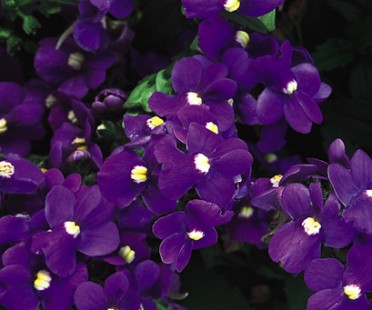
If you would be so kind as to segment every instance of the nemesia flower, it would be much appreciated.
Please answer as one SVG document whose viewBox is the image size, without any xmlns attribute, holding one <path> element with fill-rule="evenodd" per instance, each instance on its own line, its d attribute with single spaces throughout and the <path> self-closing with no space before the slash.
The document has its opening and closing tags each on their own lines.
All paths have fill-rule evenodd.
<svg viewBox="0 0 372 310">
<path fill-rule="evenodd" d="M 229 138 L 224 140 L 222 137 L 198 124 L 192 123 L 189 127 L 186 144 L 187 153 L 183 153 L 177 148 L 176 143 L 172 137 L 166 136 L 159 141 L 155 147 L 155 155 L 157 159 L 162 165 L 162 170 L 159 176 L 159 189 L 163 194 L 172 199 L 179 199 L 191 188 L 195 187 L 200 198 L 218 204 L 222 209 L 230 202 L 235 192 L 235 178 L 249 173 L 252 162 L 252 158 L 245 143 L 241 140 L 237 138 Z"/>
<path fill-rule="evenodd" d="M 354 247 L 349 250 L 347 258 L 347 263 L 345 267 L 338 261 L 332 258 L 314 260 L 307 265 L 305 272 L 305 281 L 308 287 L 316 293 L 309 298 L 307 305 L 307 310 L 327 310 L 333 308 L 337 305 L 337 309 L 344 310 L 365 310 L 370 309 L 370 305 L 366 293 L 372 291 L 372 285 L 370 277 L 370 268 L 371 270 L 370 258 L 372 253 L 371 246 L 363 247 Z"/>
<path fill-rule="evenodd" d="M 346 222 L 350 224 L 355 230 L 372 235 L 372 229 L 370 223 L 370 219 L 372 215 L 372 160 L 363 150 L 357 150 L 353 155 L 350 161 L 350 167 L 344 166 L 337 162 L 331 163 L 328 167 L 328 177 L 337 196 L 346 208 L 344 210 L 342 215 Z M 348 161 L 345 162 L 345 158 L 342 157 L 345 165 L 348 165 Z"/>
<path fill-rule="evenodd" d="M 311 183 L 309 189 L 303 185 L 298 183 L 293 183 L 286 186 L 283 191 L 282 198 L 283 210 L 290 216 L 291 221 L 280 227 L 275 233 L 269 244 L 269 254 L 273 261 L 281 263 L 286 271 L 292 273 L 298 273 L 303 270 L 310 261 L 314 259 L 320 258 L 320 251 L 322 243 L 329 247 L 342 248 L 351 242 L 354 236 L 354 232 L 352 228 L 347 225 L 339 215 L 340 206 L 336 197 L 331 193 L 324 204 L 319 183 Z"/>
<path fill-rule="evenodd" d="M 46 198 L 45 216 L 50 227 L 51 231 L 41 233 L 34 235 L 33 242 L 33 251 L 37 253 L 41 251 L 45 254 L 46 264 L 51 271 L 59 276 L 64 277 L 71 275 L 76 268 L 77 262 L 76 254 L 79 252 L 92 257 L 105 255 L 115 250 L 119 244 L 119 234 L 116 225 L 111 221 L 113 216 L 114 209 L 112 205 L 105 200 L 101 195 L 96 185 L 90 188 L 83 187 L 75 194 L 65 187 L 57 184 L 48 194 Z"/>
<path fill-rule="evenodd" d="M 82 98 L 87 94 L 89 89 L 94 89 L 103 83 L 106 77 L 106 71 L 115 61 L 115 55 L 109 51 L 101 52 L 94 54 L 90 54 L 83 51 L 77 47 L 72 38 L 67 38 L 59 49 L 56 49 L 57 42 L 57 38 L 47 38 L 40 41 L 40 46 L 35 56 L 34 65 L 36 71 L 40 77 L 45 81 L 59 85 L 59 90 L 75 97 Z"/>
<path fill-rule="evenodd" d="M 263 15 L 271 11 L 277 7 L 283 4 L 284 0 L 265 0 L 261 1 L 255 0 L 211 0 L 207 1 L 197 0 L 182 0 L 182 3 L 185 8 L 185 13 L 187 18 L 204 18 L 202 19 L 213 17 L 218 15 L 221 11 L 225 10 L 229 12 L 232 12 L 237 10 L 243 14 L 249 16 L 258 16 Z"/>
<path fill-rule="evenodd" d="M 200 200 L 192 200 L 187 203 L 184 211 L 179 211 L 168 215 L 159 219 L 154 223 L 153 230 L 154 235 L 163 240 L 160 246 L 159 251 L 163 262 L 167 264 L 174 264 L 176 271 L 181 272 L 186 266 L 190 259 L 192 250 L 198 249 L 213 245 L 217 242 L 217 233 L 214 227 L 218 226 L 229 221 L 232 215 L 232 211 L 228 211 L 223 214 L 220 208 L 215 204 Z"/>
</svg>

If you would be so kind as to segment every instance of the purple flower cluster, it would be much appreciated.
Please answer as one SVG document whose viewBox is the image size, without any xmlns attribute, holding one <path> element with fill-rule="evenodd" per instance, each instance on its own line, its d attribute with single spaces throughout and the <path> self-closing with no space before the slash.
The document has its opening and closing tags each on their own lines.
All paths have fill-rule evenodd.
<svg viewBox="0 0 372 310">
<path fill-rule="evenodd" d="M 181 58 L 169 67 L 168 91 L 154 87 L 146 103 L 147 114 L 138 112 L 139 104 L 126 111 L 132 94 L 152 79 L 144 79 L 130 94 L 114 81 L 123 77 L 129 54 L 135 63 L 137 52 L 131 44 L 133 34 L 124 19 L 134 11 L 134 0 L 79 0 L 70 14 L 68 29 L 61 36 L 40 39 L 33 64 L 37 77 L 20 85 L 10 81 L 0 82 L 0 199 L 2 215 L 0 222 L 1 267 L 0 272 L 0 305 L 8 309 L 129 309 L 156 309 L 160 305 L 173 309 L 183 309 L 173 297 L 181 295 L 179 274 L 189 263 L 194 251 L 217 244 L 221 235 L 238 243 L 246 242 L 268 250 L 270 257 L 288 272 L 295 274 L 304 271 L 306 285 L 316 293 L 308 300 L 308 309 L 369 309 L 368 293 L 372 293 L 371 265 L 372 249 L 372 159 L 360 149 L 349 158 L 340 139 L 330 145 L 328 162 L 312 158 L 305 165 L 296 157 L 278 158 L 273 152 L 283 148 L 288 128 L 300 134 L 308 134 L 314 124 L 321 124 L 323 119 L 319 104 L 330 96 L 331 88 L 322 81 L 306 50 L 292 46 L 289 41 L 281 42 L 271 35 L 249 34 L 226 20 L 222 11 L 235 12 L 254 17 L 268 13 L 283 4 L 283 0 L 192 0 L 181 0 L 186 18 L 201 18 L 197 33 L 200 54 Z M 43 139 L 49 143 L 47 159 L 38 166 L 25 158 L 33 152 L 34 141 Z M 325 248 L 342 250 L 347 259 L 342 262 L 321 252 Z M 279 174 L 262 177 L 254 175 L 253 160 L 263 168 Z M 238 126 L 254 128 L 257 137 L 239 137 Z M 163 66 L 162 58 L 153 67 Z"/>
</svg>

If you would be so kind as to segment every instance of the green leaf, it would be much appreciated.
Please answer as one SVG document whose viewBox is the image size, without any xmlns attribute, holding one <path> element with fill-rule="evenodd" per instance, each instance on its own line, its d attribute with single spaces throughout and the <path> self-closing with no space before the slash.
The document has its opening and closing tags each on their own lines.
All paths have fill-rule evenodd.
<svg viewBox="0 0 372 310">
<path fill-rule="evenodd" d="M 40 28 L 41 26 L 37 19 L 31 15 L 28 15 L 23 17 L 23 29 L 27 35 L 36 33 L 36 29 Z"/>
<path fill-rule="evenodd" d="M 268 32 L 270 32 L 274 31 L 276 27 L 275 28 L 276 11 L 275 9 L 270 12 L 266 14 L 259 17 L 258 18 L 263 24 L 266 28 Z"/>
<path fill-rule="evenodd" d="M 159 301 L 156 302 L 157 310 L 168 310 L 168 307 L 164 305 Z"/>
<path fill-rule="evenodd" d="M 367 57 L 365 57 L 355 65 L 351 73 L 349 83 L 350 87 L 350 91 L 353 98 L 367 99 L 372 100 L 372 87 L 371 89 L 372 81 L 372 60 Z"/>
<path fill-rule="evenodd" d="M 48 160 L 48 156 L 43 156 L 34 154 L 30 154 L 32 155 L 29 155 L 28 160 L 29 160 L 33 163 L 37 165 L 37 166 L 41 168 L 47 166 L 45 165 Z"/>
<path fill-rule="evenodd" d="M 352 44 L 348 41 L 340 38 L 331 38 L 321 45 L 317 47 L 316 51 L 312 54 L 316 67 L 321 71 L 330 71 L 337 68 L 343 67 L 352 62 L 354 58 L 354 53 Z"/>
<path fill-rule="evenodd" d="M 148 101 L 151 96 L 156 90 L 155 79 L 156 81 L 156 74 L 154 74 L 150 76 L 141 81 L 133 90 L 124 105 L 124 108 L 128 109 L 132 109 L 141 108 L 146 112 L 151 112 L 151 109 L 149 108 Z"/>
<path fill-rule="evenodd" d="M 327 0 L 328 5 L 330 6 L 346 20 L 350 22 L 351 21 L 355 19 L 359 16 L 360 16 L 362 12 L 361 11 L 358 7 L 356 3 L 352 1 L 336 0 Z"/>
<path fill-rule="evenodd" d="M 170 94 L 172 94 L 173 90 L 171 80 L 171 72 L 170 68 L 168 68 L 158 72 L 156 75 L 155 82 L 156 91 L 162 92 L 169 95 Z"/>
<path fill-rule="evenodd" d="M 256 18 L 245 16 L 237 12 L 228 13 L 223 11 L 222 16 L 231 21 L 246 28 L 248 28 L 252 30 L 253 31 L 259 32 L 263 34 L 267 33 L 268 31 L 264 23 L 258 18 Z"/>
</svg>

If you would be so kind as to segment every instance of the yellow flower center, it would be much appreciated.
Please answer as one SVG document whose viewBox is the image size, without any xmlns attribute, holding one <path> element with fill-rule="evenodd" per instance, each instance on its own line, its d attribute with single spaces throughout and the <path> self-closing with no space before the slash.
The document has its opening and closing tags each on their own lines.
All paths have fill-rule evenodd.
<svg viewBox="0 0 372 310">
<path fill-rule="evenodd" d="M 41 291 L 46 289 L 49 288 L 50 284 L 50 283 L 52 279 L 49 272 L 45 270 L 41 270 L 36 274 L 36 278 L 34 281 L 34 288 L 37 290 Z"/>
<path fill-rule="evenodd" d="M 321 224 L 313 218 L 311 217 L 307 217 L 302 223 L 302 225 L 306 234 L 309 235 L 314 235 L 319 234 L 320 228 L 321 228 Z"/>
<path fill-rule="evenodd" d="M 199 171 L 205 174 L 207 174 L 210 168 L 209 159 L 204 154 L 198 153 L 194 158 L 194 160 L 195 168 Z"/>
<path fill-rule="evenodd" d="M 352 285 L 348 285 L 344 287 L 344 293 L 349 299 L 354 300 L 358 299 L 361 295 L 361 290 L 359 286 L 354 284 Z"/>
<path fill-rule="evenodd" d="M 14 166 L 9 162 L 5 161 L 0 161 L 0 176 L 2 177 L 9 178 L 14 174 L 15 170 Z"/>
<path fill-rule="evenodd" d="M 224 6 L 225 10 L 229 12 L 233 12 L 239 9 L 240 5 L 240 0 L 226 0 Z"/>
<path fill-rule="evenodd" d="M 187 95 L 187 101 L 189 104 L 190 105 L 201 105 L 202 103 L 202 99 L 197 93 L 193 92 L 188 92 Z"/>
<path fill-rule="evenodd" d="M 249 37 L 248 33 L 244 31 L 239 30 L 238 32 L 237 30 L 235 37 L 235 41 L 237 42 L 244 48 L 246 47 L 248 43 L 250 38 Z"/>
<path fill-rule="evenodd" d="M 7 122 L 5 118 L 1 118 L 0 121 L 0 134 L 1 134 L 7 131 L 8 127 L 7 126 Z"/>
<path fill-rule="evenodd" d="M 76 70 L 80 70 L 82 67 L 85 60 L 85 57 L 80 53 L 77 52 L 75 53 L 70 54 L 68 60 L 68 64 L 72 69 Z"/>
<path fill-rule="evenodd" d="M 283 91 L 284 94 L 290 95 L 292 94 L 297 90 L 298 86 L 298 85 L 296 80 L 291 80 L 282 91 Z"/>
<path fill-rule="evenodd" d="M 146 167 L 137 165 L 131 171 L 131 179 L 135 181 L 133 182 L 140 183 L 145 182 L 147 179 L 147 171 L 148 171 Z"/>
<path fill-rule="evenodd" d="M 125 247 L 121 247 L 119 251 L 119 256 L 122 258 L 129 264 L 135 259 L 135 251 L 130 248 L 130 246 L 123 246 Z"/>
<path fill-rule="evenodd" d="M 163 124 L 164 122 L 160 117 L 156 116 L 153 117 L 147 120 L 147 126 L 151 129 L 153 129 Z"/>
<path fill-rule="evenodd" d="M 279 174 L 274 176 L 270 179 L 270 183 L 271 182 L 273 187 L 279 187 L 279 183 L 283 176 L 284 175 Z"/>
<path fill-rule="evenodd" d="M 88 149 L 85 138 L 76 137 L 71 143 L 72 145 L 76 147 L 76 150 L 86 150 Z"/>
<path fill-rule="evenodd" d="M 244 206 L 241 210 L 239 214 L 239 217 L 248 218 L 249 218 L 253 215 L 254 211 L 254 209 L 252 207 L 248 206 Z"/>
<path fill-rule="evenodd" d="M 205 127 L 209 130 L 216 134 L 220 133 L 219 132 L 218 126 L 216 124 L 212 122 L 208 122 Z"/>
<path fill-rule="evenodd" d="M 204 236 L 204 232 L 200 231 L 193 229 L 195 230 L 191 230 L 193 231 L 187 233 L 188 237 L 193 240 L 196 241 L 197 241 L 203 238 Z"/>
<path fill-rule="evenodd" d="M 80 233 L 80 227 L 73 221 L 66 221 L 65 223 L 64 221 L 64 226 L 65 230 L 68 234 L 73 236 L 75 239 Z"/>
</svg>

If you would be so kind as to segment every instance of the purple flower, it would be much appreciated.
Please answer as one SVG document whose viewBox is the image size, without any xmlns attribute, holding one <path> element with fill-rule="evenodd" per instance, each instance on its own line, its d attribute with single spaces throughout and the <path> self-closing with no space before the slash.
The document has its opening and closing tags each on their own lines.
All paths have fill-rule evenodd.
<svg viewBox="0 0 372 310">
<path fill-rule="evenodd" d="M 67 38 L 59 49 L 56 49 L 57 38 L 47 38 L 40 41 L 40 46 L 35 56 L 34 65 L 36 71 L 43 80 L 59 85 L 59 90 L 73 96 L 80 98 L 84 97 L 87 93 L 89 89 L 95 89 L 105 81 L 106 77 L 106 71 L 115 61 L 115 55 L 110 52 L 98 52 L 95 54 L 89 54 L 79 49 L 71 38 Z"/>
<path fill-rule="evenodd" d="M 237 87 L 236 83 L 232 80 L 226 77 L 228 73 L 228 69 L 226 65 L 222 63 L 212 63 L 203 56 L 195 56 L 182 59 L 175 64 L 172 73 L 172 85 L 177 95 L 167 95 L 156 91 L 149 99 L 149 106 L 156 114 L 162 117 L 166 116 L 168 120 L 172 120 L 177 122 L 177 114 L 183 107 L 191 105 L 202 106 L 209 110 L 216 119 L 226 129 L 232 127 L 234 120 L 233 109 L 227 101 L 232 98 L 235 94 Z"/>
<path fill-rule="evenodd" d="M 74 295 L 75 304 L 78 310 L 107 309 L 121 309 L 136 310 L 140 309 L 140 301 L 137 293 L 134 288 L 132 283 L 129 282 L 127 274 L 121 271 L 113 274 L 106 279 L 103 285 L 103 289 L 100 285 L 93 282 L 85 282 L 79 285 Z"/>
<path fill-rule="evenodd" d="M 140 194 L 149 210 L 156 214 L 162 214 L 170 212 L 174 210 L 176 206 L 176 201 L 159 191 L 158 186 L 158 179 L 156 171 L 159 169 L 153 153 L 153 146 L 149 145 L 146 150 L 142 159 L 137 156 L 134 151 L 126 150 L 108 157 L 102 166 L 98 174 L 98 185 L 104 197 L 113 203 L 117 204 L 121 207 L 127 207 Z"/>
<path fill-rule="evenodd" d="M 346 208 L 344 209 L 343 214 L 345 221 L 358 231 L 369 234 L 372 234 L 372 228 L 370 224 L 370 220 L 372 217 L 372 160 L 366 153 L 361 150 L 357 150 L 353 155 L 350 161 L 350 167 L 341 165 L 340 163 L 331 163 L 328 168 L 328 176 L 331 183 L 337 196 Z M 342 147 L 341 150 L 341 155 L 342 161 L 338 161 L 348 166 L 348 160 L 343 156 Z"/>
<path fill-rule="evenodd" d="M 303 133 L 309 133 L 313 122 L 319 125 L 322 121 L 322 115 L 320 110 L 318 104 L 330 96 L 331 90 L 327 84 L 321 82 L 317 69 L 311 63 L 305 63 L 299 64 L 291 68 L 292 48 L 288 41 L 282 44 L 280 57 L 267 56 L 256 59 L 259 77 L 263 84 L 267 86 L 259 96 L 257 102 L 256 112 L 260 123 L 264 125 L 274 124 L 284 116 L 289 125 L 296 131 Z"/>
<path fill-rule="evenodd" d="M 218 204 L 222 209 L 230 202 L 235 192 L 236 177 L 249 173 L 252 162 L 252 157 L 249 152 L 246 143 L 237 138 L 229 138 L 224 140 L 222 137 L 198 124 L 192 123 L 189 128 L 186 145 L 187 152 L 183 153 L 177 148 L 176 143 L 170 136 L 166 136 L 155 145 L 155 155 L 157 159 L 162 165 L 162 170 L 159 176 L 159 189 L 163 194 L 171 199 L 179 199 L 191 188 L 195 187 L 200 198 Z"/>
<path fill-rule="evenodd" d="M 40 123 L 44 109 L 43 107 L 36 98 L 29 94 L 16 83 L 8 82 L 0 82 L 0 151 L 4 154 L 15 153 L 24 156 L 29 153 L 31 146 L 30 140 L 31 141 L 40 139 L 44 133 L 44 128 Z"/>
<path fill-rule="evenodd" d="M 52 273 L 45 265 L 41 257 L 33 255 L 26 249 L 24 245 L 17 245 L 5 251 L 2 257 L 4 266 L 0 271 L 0 283 L 7 285 L 6 293 L 0 302 L 7 309 L 28 309 L 32 310 L 37 309 L 41 304 L 44 309 L 52 310 L 57 309 L 63 310 L 69 308 L 73 305 L 73 295 L 76 288 L 80 283 L 87 280 L 88 276 L 87 268 L 83 263 L 79 263 L 76 268 L 74 273 L 67 277 L 62 278 Z"/>
<path fill-rule="evenodd" d="M 282 198 L 283 210 L 290 216 L 291 221 L 285 224 L 278 229 L 269 243 L 269 256 L 276 262 L 280 262 L 285 270 L 291 273 L 298 273 L 303 270 L 310 261 L 320 257 L 321 244 L 336 248 L 342 248 L 351 242 L 354 236 L 354 231 L 343 220 L 339 215 L 340 207 L 337 198 L 331 193 L 323 207 L 323 201 L 320 183 L 311 183 L 309 189 L 302 184 L 294 183 L 286 186 L 283 191 Z"/>
<path fill-rule="evenodd" d="M 0 159 L 0 192 L 7 193 L 16 193 L 20 194 L 33 193 L 37 188 L 44 181 L 43 175 L 40 169 L 34 164 L 16 155 L 12 154 L 7 156 Z"/>
<path fill-rule="evenodd" d="M 221 11 L 225 10 L 229 12 L 238 11 L 245 15 L 254 17 L 263 15 L 271 11 L 277 7 L 283 4 L 284 0 L 211 0 L 207 1 L 201 0 L 182 0 L 182 3 L 185 8 L 185 13 L 187 18 L 200 18 L 204 19 L 217 16 Z"/>
<path fill-rule="evenodd" d="M 108 88 L 110 89 L 105 89 L 100 92 L 95 98 L 92 104 L 91 108 L 95 113 L 95 114 L 100 116 L 104 116 L 117 113 L 122 111 L 124 102 L 129 96 L 123 91 L 119 89 L 115 88 Z"/>
<path fill-rule="evenodd" d="M 213 228 L 229 221 L 233 213 L 230 210 L 223 214 L 220 208 L 215 204 L 200 200 L 191 200 L 187 204 L 184 211 L 179 211 L 168 215 L 157 220 L 153 227 L 153 233 L 159 238 L 163 240 L 159 249 L 162 261 L 167 264 L 174 264 L 177 271 L 180 272 L 186 267 L 190 259 L 192 250 L 198 249 L 213 245 L 217 242 L 217 231 Z"/>
<path fill-rule="evenodd" d="M 308 287 L 316 293 L 309 298 L 307 305 L 307 310 L 328 310 L 336 307 L 341 310 L 365 310 L 370 309 L 369 302 L 365 294 L 372 291 L 372 283 L 370 275 L 372 273 L 370 259 L 372 254 L 370 246 L 355 246 L 349 250 L 347 258 L 347 264 L 345 268 L 340 262 L 335 259 L 330 258 L 326 259 L 318 259 L 314 260 L 307 265 L 305 272 L 305 281 Z"/>
<path fill-rule="evenodd" d="M 111 221 L 114 211 L 113 206 L 103 199 L 99 191 L 97 186 L 90 188 L 82 187 L 79 192 L 75 194 L 65 187 L 58 185 L 53 188 L 46 197 L 45 217 L 52 231 L 42 232 L 34 236 L 33 243 L 33 248 L 37 253 L 41 249 L 46 258 L 46 264 L 51 271 L 62 277 L 70 276 L 74 271 L 77 263 L 76 253 L 79 252 L 92 257 L 105 255 L 115 250 L 119 244 L 119 234 L 116 225 Z"/>
</svg>

